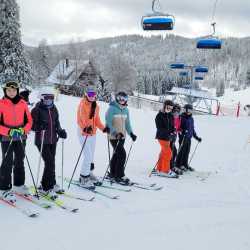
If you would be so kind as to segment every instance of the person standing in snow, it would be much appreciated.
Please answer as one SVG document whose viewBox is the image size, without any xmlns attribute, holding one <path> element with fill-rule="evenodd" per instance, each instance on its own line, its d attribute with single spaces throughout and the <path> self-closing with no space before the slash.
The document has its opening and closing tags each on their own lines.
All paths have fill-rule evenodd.
<svg viewBox="0 0 250 250">
<path fill-rule="evenodd" d="M 171 164 L 171 170 L 175 172 L 176 174 L 181 175 L 183 174 L 183 171 L 179 168 L 176 167 L 176 163 L 177 149 L 175 144 L 176 142 L 176 140 L 181 130 L 180 129 L 181 120 L 180 117 L 181 107 L 178 103 L 174 104 L 172 112 L 173 113 L 174 123 L 175 130 L 174 134 L 173 139 L 170 143 L 170 145 L 172 152 L 172 156 L 170 164 Z"/>
<path fill-rule="evenodd" d="M 33 123 L 32 130 L 35 131 L 35 144 L 38 150 L 42 153 L 42 157 L 45 164 L 42 178 L 41 182 L 41 186 L 39 187 L 39 191 L 48 196 L 52 198 L 57 198 L 56 192 L 58 192 L 60 188 L 56 183 L 55 165 L 56 147 L 57 147 L 58 137 L 63 139 L 67 139 L 67 134 L 65 130 L 61 128 L 58 111 L 54 103 L 54 96 L 53 92 L 49 89 L 42 89 L 40 92 L 40 100 L 32 110 L 31 115 L 32 113 Z"/>
<path fill-rule="evenodd" d="M 170 144 L 172 140 L 173 142 L 174 140 L 175 135 L 174 118 L 172 112 L 174 104 L 171 100 L 166 100 L 163 105 L 163 109 L 159 111 L 155 119 L 156 128 L 157 128 L 156 134 L 156 138 L 160 144 L 161 150 L 157 164 L 156 168 L 157 172 L 157 174 L 171 178 L 177 178 L 178 176 L 175 172 L 170 169 L 170 163 L 172 156 L 172 152 Z"/>
<path fill-rule="evenodd" d="M 24 164 L 26 140 L 32 125 L 32 120 L 30 112 L 26 103 L 19 95 L 19 83 L 12 79 L 10 80 L 6 80 L 3 85 L 4 97 L 0 101 L 0 133 L 1 137 L 2 159 L 0 171 L 0 194 L 1 198 L 14 203 L 16 199 L 14 192 L 25 194 L 29 194 L 29 190 L 25 185 L 25 173 Z M 13 173 L 14 175 L 12 188 L 12 169 L 14 165 Z"/>
<path fill-rule="evenodd" d="M 126 159 L 126 152 L 124 147 L 126 135 L 127 132 L 133 141 L 136 141 L 137 137 L 133 132 L 131 127 L 129 111 L 127 107 L 128 96 L 125 92 L 121 91 L 115 95 L 115 100 L 111 102 L 106 114 L 106 123 L 110 130 L 110 134 L 109 139 L 114 151 L 110 164 L 110 170 L 109 177 L 117 182 L 122 183 L 128 185 L 130 181 L 128 177 L 126 177 L 124 171 L 124 167 Z"/>
<path fill-rule="evenodd" d="M 183 107 L 185 111 L 181 114 L 181 123 L 180 127 L 181 131 L 179 135 L 179 139 L 180 147 L 179 152 L 177 156 L 176 163 L 176 167 L 177 167 L 184 171 L 195 171 L 192 167 L 188 165 L 188 160 L 191 147 L 191 140 L 193 136 L 199 143 L 203 140 L 201 138 L 197 136 L 194 126 L 194 120 L 192 115 L 193 107 L 191 104 L 187 104 Z"/>
<path fill-rule="evenodd" d="M 98 184 L 99 180 L 93 173 L 94 167 L 93 159 L 94 161 L 94 156 L 96 141 L 96 136 L 97 128 L 101 130 L 104 133 L 109 133 L 109 128 L 104 126 L 100 118 L 99 110 L 99 106 L 96 101 L 97 94 L 94 87 L 88 86 L 85 95 L 81 101 L 78 107 L 77 116 L 78 132 L 78 136 L 81 144 L 83 148 L 83 159 L 80 176 L 80 186 L 90 189 L 95 189 L 95 184 Z"/>
</svg>

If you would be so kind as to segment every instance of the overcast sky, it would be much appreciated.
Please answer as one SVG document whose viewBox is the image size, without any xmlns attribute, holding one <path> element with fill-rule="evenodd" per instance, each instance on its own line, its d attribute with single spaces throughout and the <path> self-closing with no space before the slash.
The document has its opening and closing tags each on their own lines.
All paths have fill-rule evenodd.
<svg viewBox="0 0 250 250">
<path fill-rule="evenodd" d="M 28 45 L 37 45 L 39 41 L 45 38 L 49 44 L 62 43 L 69 42 L 71 39 L 84 41 L 88 39 L 115 36 L 123 34 L 148 34 L 147 32 L 143 32 L 140 25 L 141 16 L 151 11 L 151 0 L 53 0 L 17 0 L 20 6 L 23 42 Z M 193 37 L 205 35 L 211 31 L 210 26 L 214 0 L 161 0 L 161 8 L 164 12 L 175 15 L 176 19 L 176 25 L 174 31 L 170 31 L 170 33 L 189 37 Z M 250 36 L 250 0 L 218 0 L 216 15 L 217 27 L 217 33 L 222 36 L 232 36 L 239 37 Z"/>
</svg>

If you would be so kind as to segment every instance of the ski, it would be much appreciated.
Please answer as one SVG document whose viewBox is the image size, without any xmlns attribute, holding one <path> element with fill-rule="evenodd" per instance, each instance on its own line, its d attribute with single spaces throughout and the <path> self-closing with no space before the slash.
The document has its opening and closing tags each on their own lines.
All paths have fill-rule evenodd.
<svg viewBox="0 0 250 250">
<path fill-rule="evenodd" d="M 53 203 L 57 206 L 65 210 L 66 211 L 74 213 L 78 212 L 79 209 L 77 208 L 73 208 L 67 205 L 61 200 L 57 198 L 56 199 L 52 199 L 52 198 L 39 192 L 40 197 L 41 197 Z"/>
<path fill-rule="evenodd" d="M 107 182 L 107 184 L 103 184 L 103 183 L 100 185 L 96 185 L 96 187 L 111 189 L 124 192 L 130 192 L 133 190 L 130 188 L 123 188 L 114 186 L 112 185 L 116 183 L 114 182 Z"/>
<path fill-rule="evenodd" d="M 119 199 L 119 196 L 117 195 L 112 195 L 102 192 L 98 190 L 92 190 L 81 186 L 79 182 L 74 180 L 72 180 L 71 184 L 72 184 L 79 187 L 89 191 L 98 195 L 111 199 Z M 65 180 L 68 182 L 69 182 L 66 178 Z"/>
<path fill-rule="evenodd" d="M 31 202 L 32 203 L 42 208 L 47 209 L 51 208 L 53 207 L 49 204 L 41 201 L 34 196 L 30 195 L 26 195 L 15 192 L 15 196 L 16 195 L 19 197 Z"/>
<path fill-rule="evenodd" d="M 146 190 L 159 191 L 163 189 L 163 186 L 149 186 L 145 185 L 135 182 L 131 182 L 131 183 L 130 185 L 137 188 Z"/>
<path fill-rule="evenodd" d="M 160 186 L 156 186 L 156 183 L 148 184 L 144 184 L 137 182 L 133 182 L 133 181 L 129 183 L 128 184 L 114 181 L 111 181 L 111 183 L 115 185 L 116 184 L 122 186 L 130 187 L 134 187 L 140 189 L 156 191 L 162 190 L 161 189 L 164 187 Z M 106 182 L 110 182 L 110 179 L 105 179 Z M 117 188 L 116 186 L 115 188 Z"/>
<path fill-rule="evenodd" d="M 6 204 L 14 208 L 15 208 L 23 214 L 31 218 L 34 218 L 39 216 L 39 213 L 31 210 L 27 208 L 21 206 L 15 203 L 10 202 L 5 200 L 1 198 L 0 199 L 1 201 Z"/>
<path fill-rule="evenodd" d="M 86 198 L 87 197 L 81 197 L 83 196 L 76 195 L 69 193 L 68 193 L 64 191 L 59 192 L 61 191 L 57 192 L 57 194 L 64 196 L 68 198 L 79 200 L 84 201 L 90 202 L 94 200 L 95 198 L 95 196 L 91 196 Z"/>
<path fill-rule="evenodd" d="M 51 202 L 57 206 L 61 208 L 66 211 L 74 213 L 78 212 L 79 209 L 77 208 L 73 208 L 67 205 L 61 200 L 59 198 L 53 199 L 50 197 L 38 191 L 39 197 Z M 31 189 L 31 190 L 33 194 L 35 194 L 35 190 L 33 186 Z"/>
</svg>

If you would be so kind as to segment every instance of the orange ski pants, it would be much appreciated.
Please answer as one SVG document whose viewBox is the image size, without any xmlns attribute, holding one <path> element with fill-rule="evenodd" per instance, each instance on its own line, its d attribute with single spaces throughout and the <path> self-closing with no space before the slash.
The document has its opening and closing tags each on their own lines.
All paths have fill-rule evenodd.
<svg viewBox="0 0 250 250">
<path fill-rule="evenodd" d="M 157 166 L 157 170 L 160 172 L 165 172 L 165 173 L 169 172 L 170 168 L 170 162 L 172 157 L 172 153 L 170 145 L 170 141 L 162 140 L 158 140 L 159 143 L 161 147 L 161 151 L 159 157 L 158 163 Z"/>
</svg>

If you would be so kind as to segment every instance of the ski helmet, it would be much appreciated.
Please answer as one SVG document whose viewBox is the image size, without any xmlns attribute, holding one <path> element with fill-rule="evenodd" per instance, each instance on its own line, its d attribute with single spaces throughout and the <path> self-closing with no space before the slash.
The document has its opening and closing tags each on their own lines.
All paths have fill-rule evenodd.
<svg viewBox="0 0 250 250">
<path fill-rule="evenodd" d="M 186 112 L 189 110 L 193 110 L 193 108 L 192 104 L 188 104 L 184 105 L 184 108 Z"/>
<path fill-rule="evenodd" d="M 128 95 L 123 91 L 121 91 L 117 93 L 115 97 L 116 100 L 120 105 L 122 101 L 124 103 L 121 105 L 126 105 L 128 100 Z"/>
<path fill-rule="evenodd" d="M 181 107 L 177 102 L 175 105 L 174 103 L 173 112 L 180 112 L 181 111 Z"/>
</svg>

